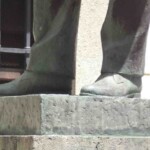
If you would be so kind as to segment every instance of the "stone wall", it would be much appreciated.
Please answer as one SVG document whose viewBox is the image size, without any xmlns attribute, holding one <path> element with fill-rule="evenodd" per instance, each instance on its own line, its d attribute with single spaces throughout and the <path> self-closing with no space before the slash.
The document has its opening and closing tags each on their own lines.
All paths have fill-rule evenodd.
<svg viewBox="0 0 150 150">
<path fill-rule="evenodd" d="M 76 94 L 79 94 L 80 90 L 80 88 L 84 85 L 94 82 L 99 75 L 101 67 L 102 57 L 102 52 L 100 34 L 101 27 L 105 17 L 109 0 L 92 0 L 94 1 L 88 0 L 82 0 L 80 16 L 79 26 L 77 42 L 76 62 L 76 80 L 75 85 L 76 89 Z"/>
<path fill-rule="evenodd" d="M 143 78 L 143 86 L 142 97 L 145 98 L 149 98 L 150 96 L 149 87 L 150 89 L 150 41 L 149 43 L 150 39 L 150 31 L 149 29 L 148 35 L 146 48 L 146 52 L 145 67 L 145 74 Z"/>
</svg>

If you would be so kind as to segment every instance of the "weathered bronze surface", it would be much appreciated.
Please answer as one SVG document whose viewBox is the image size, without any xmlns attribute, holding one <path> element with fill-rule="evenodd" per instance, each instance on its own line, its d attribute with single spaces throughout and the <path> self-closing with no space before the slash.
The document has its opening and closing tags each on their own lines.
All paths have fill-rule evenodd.
<svg viewBox="0 0 150 150">
<path fill-rule="evenodd" d="M 34 17 L 33 24 L 34 36 L 35 42 L 31 49 L 31 53 L 30 60 L 29 64 L 24 74 L 19 78 L 7 84 L 0 85 L 0 95 L 19 95 L 41 93 L 70 93 L 71 89 L 72 80 L 74 77 L 74 63 L 75 47 L 78 22 L 80 5 L 80 0 L 34 0 Z"/>
<path fill-rule="evenodd" d="M 145 48 L 146 38 L 148 30 L 150 19 L 150 0 L 110 0 L 109 6 L 106 18 L 101 31 L 103 51 L 103 63 L 101 72 L 102 74 L 94 84 L 86 86 L 81 89 L 81 95 L 95 95 L 116 96 L 120 96 L 135 97 L 140 95 L 141 87 L 141 77 L 144 73 L 145 53 Z"/>
<path fill-rule="evenodd" d="M 109 7 L 105 21 L 103 25 L 102 31 L 101 33 L 102 37 L 103 53 L 104 58 L 103 61 L 102 73 L 118 73 L 129 74 L 138 76 L 142 76 L 143 75 L 145 58 L 145 45 L 150 19 L 150 1 L 148 0 L 115 0 L 111 0 L 109 6 Z"/>
<path fill-rule="evenodd" d="M 74 60 L 75 44 L 80 6 L 80 0 L 39 0 L 34 2 L 34 33 L 35 43 L 32 48 L 30 62 L 25 73 L 18 79 L 12 82 L 0 86 L 0 95 L 18 95 L 38 93 L 66 93 L 71 90 L 71 81 L 74 77 Z M 132 95 L 133 97 L 139 94 L 141 90 L 141 76 L 143 76 L 145 52 L 145 45 L 146 39 L 150 18 L 150 0 L 110 0 L 109 6 L 106 18 L 102 28 L 101 36 L 102 34 L 103 57 L 102 76 L 91 86 L 85 87 L 81 90 L 81 94 L 95 95 L 124 96 Z"/>
</svg>

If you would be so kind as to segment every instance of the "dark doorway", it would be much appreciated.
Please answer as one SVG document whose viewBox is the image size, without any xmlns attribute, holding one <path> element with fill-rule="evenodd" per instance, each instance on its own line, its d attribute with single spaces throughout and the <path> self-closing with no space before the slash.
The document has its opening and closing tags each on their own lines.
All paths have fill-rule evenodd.
<svg viewBox="0 0 150 150">
<path fill-rule="evenodd" d="M 14 79 L 18 77 L 24 70 L 26 66 L 30 51 L 30 48 L 33 40 L 32 39 L 32 1 L 30 0 L 0 0 L 1 7 L 0 12 L 0 32 L 1 36 L 0 41 L 0 82 L 6 82 Z"/>
</svg>

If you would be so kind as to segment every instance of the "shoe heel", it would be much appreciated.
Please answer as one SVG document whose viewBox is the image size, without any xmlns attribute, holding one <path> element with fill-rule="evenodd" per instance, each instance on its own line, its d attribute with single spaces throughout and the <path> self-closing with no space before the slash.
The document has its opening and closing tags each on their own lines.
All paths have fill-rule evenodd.
<svg viewBox="0 0 150 150">
<path fill-rule="evenodd" d="M 132 93 L 134 94 L 130 94 L 125 97 L 129 98 L 141 98 L 141 94 L 139 93 Z"/>
</svg>

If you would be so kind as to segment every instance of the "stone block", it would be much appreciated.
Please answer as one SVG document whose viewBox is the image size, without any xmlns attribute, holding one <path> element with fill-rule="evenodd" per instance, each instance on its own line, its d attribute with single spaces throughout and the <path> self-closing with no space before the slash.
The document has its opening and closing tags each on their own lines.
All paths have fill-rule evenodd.
<svg viewBox="0 0 150 150">
<path fill-rule="evenodd" d="M 140 99 L 118 98 L 112 98 L 95 96 L 91 97 L 87 97 L 63 95 L 28 95 L 30 96 L 7 97 L 0 97 L 0 134 L 3 135 L 52 135 L 56 134 L 57 135 L 131 135 L 150 136 L 150 100 L 146 99 Z"/>
<path fill-rule="evenodd" d="M 0 136 L 0 150 L 33 150 L 33 137 L 31 136 L 25 137 L 9 136 L 5 137 L 7 136 Z M 41 150 L 43 150 L 42 148 Z"/>
<path fill-rule="evenodd" d="M 6 137 L 1 136 L 0 139 L 0 150 L 149 150 L 150 148 L 150 139 L 148 136 L 147 138 L 143 137 L 122 137 L 94 136 L 12 136 L 14 137 L 8 136 L 4 136 Z"/>
</svg>

